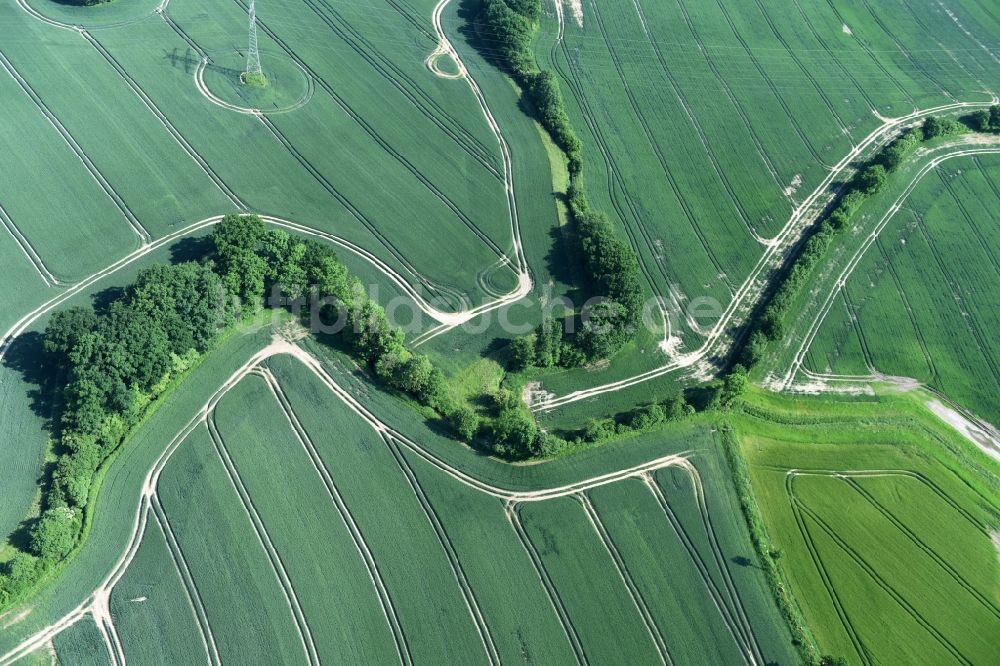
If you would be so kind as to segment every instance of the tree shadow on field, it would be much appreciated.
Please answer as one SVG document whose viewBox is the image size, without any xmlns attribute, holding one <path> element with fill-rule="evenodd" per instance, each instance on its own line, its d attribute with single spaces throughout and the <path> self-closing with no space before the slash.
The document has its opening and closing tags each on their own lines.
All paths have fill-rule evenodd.
<svg viewBox="0 0 1000 666">
<path fill-rule="evenodd" d="M 54 431 L 57 419 L 57 406 L 54 389 L 55 377 L 52 368 L 48 365 L 42 344 L 43 335 L 35 330 L 23 333 L 13 340 L 3 360 L 5 366 L 19 373 L 23 381 L 31 386 L 27 393 L 33 413 L 44 420 L 46 429 L 50 432 Z"/>
<path fill-rule="evenodd" d="M 461 35 L 468 45 L 474 49 L 477 53 L 492 65 L 503 68 L 497 56 L 497 51 L 491 48 L 488 38 L 481 36 L 477 29 L 477 18 L 485 3 L 481 0 L 460 0 L 456 12 L 460 22 L 457 32 Z"/>
<path fill-rule="evenodd" d="M 194 237 L 187 237 L 179 240 L 170 247 L 170 259 L 171 263 L 176 264 L 193 261 L 199 261 L 207 257 L 212 252 L 213 244 L 209 235 Z"/>
<path fill-rule="evenodd" d="M 125 290 L 121 287 L 113 286 L 94 293 L 91 297 L 92 308 L 98 316 L 106 315 L 112 304 L 123 296 Z"/>
<path fill-rule="evenodd" d="M 756 564 L 754 560 L 745 556 L 739 555 L 731 558 L 730 561 L 739 566 L 747 568 L 754 568 L 763 571 L 763 568 Z"/>
</svg>

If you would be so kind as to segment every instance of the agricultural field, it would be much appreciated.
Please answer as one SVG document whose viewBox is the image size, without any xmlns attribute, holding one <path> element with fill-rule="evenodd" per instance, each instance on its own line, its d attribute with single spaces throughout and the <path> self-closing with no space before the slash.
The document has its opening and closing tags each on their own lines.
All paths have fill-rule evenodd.
<svg viewBox="0 0 1000 666">
<path fill-rule="evenodd" d="M 993 333 L 1000 325 L 1000 12 L 987 0 L 218 0 L 11 0 L 0 4 L 0 265 L 7 269 L 0 334 L 0 666 L 27 664 L 660 664 L 989 664 L 1000 643 L 1000 349 Z M 897 139 L 919 135 L 891 167 L 872 173 Z M 860 202 L 832 234 L 834 211 L 853 193 Z M 763 358 L 741 364 L 756 335 L 765 335 Z M 617 300 L 601 311 L 592 328 L 583 301 Z M 767 311 L 798 280 L 777 322 Z M 353 328 L 331 333 L 322 318 L 334 313 Z M 298 296 L 324 300 L 300 310 Z"/>
<path fill-rule="evenodd" d="M 1000 350 L 990 332 L 1000 325 L 997 281 L 1000 277 L 997 249 L 1000 245 L 1000 229 L 995 223 L 1000 197 L 1000 157 L 984 154 L 950 159 L 925 176 L 904 201 L 873 246 L 851 274 L 809 348 L 804 369 L 807 377 L 885 375 L 910 378 L 929 385 L 989 421 L 1000 421 L 1000 403 L 995 388 L 1000 382 Z"/>
<path fill-rule="evenodd" d="M 823 188 L 829 176 L 888 119 L 945 104 L 987 102 L 1000 81 L 990 37 L 998 29 L 996 12 L 977 2 L 809 2 L 665 2 L 587 0 L 556 6 L 546 4 L 542 35 L 535 44 L 540 65 L 556 72 L 566 94 L 567 110 L 583 143 L 588 196 L 625 234 L 638 255 L 648 296 L 662 305 L 650 309 L 652 340 L 640 338 L 605 370 L 545 378 L 545 388 L 561 395 L 586 385 L 601 385 L 669 363 L 702 345 L 727 306 L 736 301 L 769 245 L 808 208 L 811 194 Z M 665 340 L 666 356 L 655 343 Z"/>
<path fill-rule="evenodd" d="M 625 653 L 645 662 L 718 663 L 716 658 L 789 663 L 793 650 L 756 566 L 726 468 L 706 424 L 682 438 L 658 433 L 627 443 L 645 457 L 637 476 L 620 473 L 597 485 L 574 466 L 553 463 L 518 480 L 534 490 L 509 490 L 466 475 L 396 430 L 376 431 L 361 403 L 320 366 L 280 355 L 248 368 L 211 406 L 204 421 L 186 429 L 158 474 L 154 493 L 143 502 L 131 557 L 120 564 L 107 589 L 114 659 L 147 663 L 207 660 L 298 663 L 337 659 L 375 663 L 434 660 L 443 654 L 462 662 L 568 663 L 575 660 L 600 661 Z M 88 621 L 89 613 L 70 626 L 74 632 Z M 548 478 L 569 484 L 540 486 Z"/>
<path fill-rule="evenodd" d="M 1000 567 L 996 547 L 999 502 L 995 477 L 967 459 L 958 460 L 949 449 L 948 438 L 929 428 L 872 427 L 813 425 L 785 428 L 756 419 L 744 419 L 735 429 L 764 524 L 802 614 L 823 653 L 842 656 L 850 663 L 879 663 L 888 660 L 910 663 L 988 663 L 995 651 L 1000 622 Z"/>
</svg>

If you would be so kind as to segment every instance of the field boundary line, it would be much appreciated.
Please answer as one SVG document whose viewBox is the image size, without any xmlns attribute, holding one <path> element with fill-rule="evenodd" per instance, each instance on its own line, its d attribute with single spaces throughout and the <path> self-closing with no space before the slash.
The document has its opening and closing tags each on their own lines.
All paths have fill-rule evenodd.
<svg viewBox="0 0 1000 666">
<path fill-rule="evenodd" d="M 63 284 L 51 273 L 38 253 L 14 222 L 4 207 L 0 203 L 0 223 L 6 229 L 47 287 L 54 287 Z"/>
<path fill-rule="evenodd" d="M 142 103 L 164 127 L 174 140 L 182 149 L 202 170 L 222 193 L 239 210 L 247 210 L 247 206 L 187 140 L 183 135 L 172 123 L 114 56 L 104 46 L 100 41 L 86 30 L 80 30 L 80 34 L 90 43 L 111 66 Z"/>
<path fill-rule="evenodd" d="M 276 401 L 288 420 L 293 432 L 305 451 L 317 473 L 320 477 L 341 519 L 351 536 L 353 544 L 364 562 L 373 586 L 378 596 L 381 608 L 394 639 L 401 664 L 413 664 L 407 639 L 387 586 L 384 581 L 374 556 L 353 516 L 342 497 L 325 463 L 291 405 L 290 401 L 272 372 L 266 366 L 258 366 L 255 370 L 265 381 Z"/>
<path fill-rule="evenodd" d="M 793 381 L 795 376 L 803 364 L 807 353 L 832 306 L 833 299 L 843 289 L 854 270 L 861 262 L 868 250 L 901 208 L 903 203 L 910 195 L 928 173 L 937 168 L 940 164 L 953 158 L 984 154 L 1000 154 L 1000 146 L 991 148 L 969 148 L 957 150 L 934 158 L 921 168 L 896 199 L 872 230 L 862 244 L 855 252 L 842 270 L 806 332 L 789 368 L 783 376 L 774 380 L 777 386 L 782 390 L 787 390 Z"/>
<path fill-rule="evenodd" d="M 192 612 L 210 665 L 221 664 L 221 660 L 201 594 L 194 580 L 193 576 L 165 510 L 156 492 L 149 496 L 152 514 L 162 536 Z"/>
<path fill-rule="evenodd" d="M 673 666 L 673 662 L 661 631 L 652 615 L 646 602 L 627 567 L 617 547 L 607 532 L 599 515 L 584 492 L 573 496 L 582 507 L 586 516 L 599 540 L 610 557 L 621 580 L 628 592 L 632 602 L 642 618 L 645 628 L 657 651 L 660 659 L 665 665 Z"/>
<path fill-rule="evenodd" d="M 788 487 L 788 479 L 786 475 L 786 491 L 793 516 L 800 535 L 808 550 L 810 559 L 820 577 L 822 584 L 828 595 L 840 622 L 855 652 L 862 661 L 869 666 L 874 666 L 874 660 L 868 648 L 858 633 L 838 593 L 813 539 L 811 532 Z"/>
<path fill-rule="evenodd" d="M 317 666 L 320 662 L 317 650 L 308 621 L 303 611 L 281 557 L 276 548 L 231 457 L 215 422 L 215 407 L 207 414 L 206 423 L 213 447 L 224 467 L 231 484 L 238 496 L 261 546 L 267 556 L 273 572 L 285 599 L 297 629 L 307 662 L 313 666 Z"/>
<path fill-rule="evenodd" d="M 355 51 L 397 89 L 420 111 L 466 152 L 498 179 L 502 181 L 502 175 L 490 161 L 491 156 L 487 148 L 419 86 L 374 44 L 340 15 L 332 5 L 325 0 L 303 0 L 332 31 L 350 44 Z M 325 6 L 330 14 L 335 16 L 340 25 L 335 26 L 332 19 L 321 11 L 319 4 Z M 412 86 L 412 90 L 407 90 L 403 80 Z M 435 117 L 434 110 L 441 114 L 443 118 Z M 447 119 L 455 127 L 451 127 L 442 118 Z M 350 40 L 345 36 L 347 32 L 353 36 Z M 394 78 L 393 73 L 401 79 Z"/>
<path fill-rule="evenodd" d="M 970 666 L 972 662 L 962 654 L 960 650 L 929 621 L 900 593 L 896 589 L 880 576 L 876 570 L 828 524 L 815 512 L 793 494 L 792 500 L 804 514 L 811 518 L 830 539 L 853 560 L 860 569 L 898 605 L 930 634 L 949 652 L 959 661 Z"/>
<path fill-rule="evenodd" d="M 999 101 L 995 96 L 990 102 L 960 102 L 916 111 L 909 115 L 889 120 L 871 133 L 849 152 L 827 175 L 816 189 L 793 211 L 792 216 L 765 251 L 726 307 L 722 316 L 709 332 L 701 347 L 662 366 L 624 379 L 542 400 L 529 406 L 534 412 L 547 412 L 567 404 L 613 391 L 624 389 L 662 376 L 676 370 L 693 366 L 703 361 L 720 344 L 725 345 L 724 336 L 740 316 L 745 316 L 762 292 L 767 282 L 765 274 L 774 269 L 801 240 L 802 234 L 822 212 L 829 198 L 823 196 L 841 174 L 853 168 L 853 163 L 867 148 L 885 143 L 894 136 L 894 131 L 908 126 L 923 117 L 931 114 L 958 109 L 987 107 Z"/>
<path fill-rule="evenodd" d="M 745 661 L 752 666 L 762 666 L 763 662 L 758 660 L 756 653 L 748 638 L 744 635 L 741 623 L 734 617 L 733 612 L 712 576 L 704 560 L 684 528 L 675 515 L 659 485 L 651 473 L 646 473 L 641 478 L 659 505 L 676 537 L 688 555 L 722 620 Z"/>
<path fill-rule="evenodd" d="M 745 636 L 761 663 L 765 663 L 764 656 L 744 605 L 740 590 L 733 580 L 713 523 L 711 513 L 706 500 L 706 495 L 702 479 L 699 471 L 690 460 L 685 460 L 678 465 L 686 471 L 691 479 L 702 520 L 710 545 L 715 560 L 734 611 L 745 632 Z"/>
<path fill-rule="evenodd" d="M 464 601 L 478 633 L 488 660 L 496 666 L 501 665 L 501 659 L 490 629 L 472 587 L 451 541 L 443 527 L 437 514 L 415 474 L 396 444 L 386 433 L 380 434 L 415 495 L 424 513 L 448 559 L 453 576 L 462 594 Z"/>
<path fill-rule="evenodd" d="M 369 424 L 376 432 L 387 435 L 437 468 L 465 485 L 500 499 L 517 502 L 531 502 L 566 496 L 668 466 L 680 464 L 690 452 L 666 455 L 625 469 L 607 473 L 561 486 L 532 491 L 512 491 L 480 480 L 456 468 L 381 421 L 350 393 L 336 382 L 319 360 L 298 346 L 290 343 L 271 354 L 287 353 L 304 365 L 309 370 L 353 411 Z"/>
<path fill-rule="evenodd" d="M 290 47 L 281 37 L 264 23 L 258 20 L 258 24 L 262 30 L 298 64 L 310 74 L 319 85 L 348 116 L 380 147 L 408 171 L 449 209 L 492 251 L 502 258 L 507 255 L 489 235 L 482 231 L 474 221 L 442 191 L 417 169 L 411 162 L 376 131 L 361 114 L 357 113 L 337 91 Z M 517 240 L 514 247 L 518 262 L 517 272 L 527 271 Z M 512 175 L 504 178 L 504 184 L 509 187 L 512 180 Z M 247 10 L 243 0 L 234 0 L 242 9 Z M 291 145 L 285 139 L 286 146 Z"/>
<path fill-rule="evenodd" d="M 152 237 L 139 221 L 126 203 L 87 155 L 73 136 L 13 65 L 4 53 L 0 49 L 0 66 L 10 75 L 25 94 L 53 127 L 70 149 L 83 164 L 85 168 L 98 185 L 112 201 L 122 214 L 127 222 L 139 239 L 142 245 L 147 245 L 151 242 Z"/>
<path fill-rule="evenodd" d="M 559 593 L 542 561 L 540 556 L 523 527 L 516 502 L 508 502 L 505 509 L 505 513 L 512 528 L 529 558 L 566 635 L 574 652 L 578 664 L 586 666 L 589 662 L 576 629 L 572 622 L 564 603 Z"/>
<path fill-rule="evenodd" d="M 1000 609 L 977 589 L 969 581 L 911 529 L 899 518 L 865 488 L 851 478 L 842 478 L 844 482 L 859 494 L 917 547 L 933 560 L 937 566 L 942 569 L 992 614 L 1000 620 Z"/>
</svg>

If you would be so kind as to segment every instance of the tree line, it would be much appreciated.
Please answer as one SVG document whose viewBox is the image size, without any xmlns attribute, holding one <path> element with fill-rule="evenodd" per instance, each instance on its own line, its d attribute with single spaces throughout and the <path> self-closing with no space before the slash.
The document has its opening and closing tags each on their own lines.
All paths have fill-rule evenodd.
<svg viewBox="0 0 1000 666">
<path fill-rule="evenodd" d="M 214 228 L 210 238 L 211 254 L 204 261 L 152 266 L 139 272 L 134 282 L 98 309 L 74 307 L 52 313 L 42 336 L 44 363 L 57 388 L 55 402 L 63 406 L 55 427 L 57 459 L 42 501 L 43 512 L 29 530 L 26 550 L 17 552 L 0 573 L 0 608 L 19 597 L 72 551 L 79 540 L 97 474 L 171 383 L 195 365 L 235 322 L 253 316 L 266 306 L 303 306 L 302 316 L 312 316 L 311 307 L 321 308 L 320 317 L 346 317 L 342 336 L 350 352 L 388 386 L 448 416 L 467 438 L 479 431 L 478 418 L 454 407 L 445 399 L 443 375 L 426 356 L 408 350 L 402 333 L 389 325 L 382 307 L 372 300 L 331 249 L 315 241 L 296 238 L 281 230 L 267 229 L 258 216 L 229 215 Z M 265 302 L 268 292 L 282 296 Z"/>
<path fill-rule="evenodd" d="M 835 237 L 844 231 L 855 213 L 866 200 L 883 189 L 890 174 L 897 170 L 907 155 L 922 141 L 977 129 L 981 121 L 980 115 L 985 114 L 988 126 L 994 116 L 1000 131 L 1000 106 L 995 106 L 988 112 L 978 112 L 960 121 L 948 117 L 928 116 L 919 127 L 908 128 L 898 137 L 889 143 L 856 172 L 852 179 L 841 191 L 801 248 L 786 264 L 786 268 L 749 324 L 742 348 L 735 356 L 742 368 L 751 369 L 764 358 L 769 343 L 781 339 L 785 333 L 785 318 L 813 269 L 819 262 Z"/>
<path fill-rule="evenodd" d="M 481 36 L 488 40 L 500 67 L 515 79 L 534 108 L 537 118 L 566 157 L 570 175 L 570 187 L 567 193 L 568 209 L 573 226 L 575 243 L 588 283 L 589 293 L 598 300 L 577 315 L 577 326 L 568 327 L 555 321 L 544 322 L 534 333 L 515 340 L 511 347 L 511 368 L 563 366 L 572 367 L 611 356 L 630 340 L 640 322 L 643 296 L 638 260 L 631 246 L 619 238 L 607 216 L 590 208 L 582 186 L 582 145 L 570 122 L 557 78 L 552 72 L 539 69 L 532 49 L 541 13 L 541 0 L 484 0 L 476 21 Z M 567 335 L 567 328 L 576 333 Z"/>
<path fill-rule="evenodd" d="M 541 432 L 521 397 L 504 388 L 489 397 L 482 416 L 465 401 L 453 398 L 446 389 L 444 374 L 425 356 L 407 348 L 404 333 L 390 325 L 384 311 L 329 247 L 313 240 L 294 237 L 279 229 L 270 229 L 255 215 L 228 215 L 214 228 L 209 240 L 210 251 L 202 261 L 152 266 L 139 272 L 134 282 L 98 308 L 74 307 L 52 313 L 42 336 L 44 364 L 53 381 L 56 403 L 63 406 L 54 428 L 56 461 L 42 501 L 42 513 L 28 531 L 28 543 L 0 569 L 0 608 L 23 596 L 76 547 L 93 500 L 91 494 L 102 466 L 124 445 L 130 432 L 154 408 L 157 398 L 204 356 L 235 323 L 252 317 L 266 307 L 285 307 L 302 318 L 342 323 L 336 338 L 378 381 L 432 411 L 447 424 L 458 438 L 484 446 L 491 452 L 509 459 L 556 454 L 567 446 L 566 440 Z"/>
</svg>

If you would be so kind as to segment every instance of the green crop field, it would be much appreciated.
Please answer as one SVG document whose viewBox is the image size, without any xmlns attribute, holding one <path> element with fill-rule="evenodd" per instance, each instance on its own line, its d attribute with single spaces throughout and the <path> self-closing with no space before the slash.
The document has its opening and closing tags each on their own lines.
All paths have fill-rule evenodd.
<svg viewBox="0 0 1000 666">
<path fill-rule="evenodd" d="M 1000 644 L 1000 342 L 1000 11 L 991 0 L 13 0 L 0 4 L 0 263 L 7 279 L 0 314 L 0 666 L 19 664 L 650 664 L 992 664 Z M 324 324 L 338 309 L 351 328 L 330 334 Z"/>
<path fill-rule="evenodd" d="M 52 644 L 52 650 L 47 649 L 31 655 L 36 658 L 39 664 L 52 663 L 52 651 L 59 663 L 68 664 L 79 664 L 83 666 L 109 666 L 111 662 L 106 651 L 102 638 L 94 621 L 86 618 L 76 623 L 53 639 Z"/>
<path fill-rule="evenodd" d="M 535 52 L 544 66 L 557 71 L 566 94 L 570 116 L 583 141 L 589 196 L 615 220 L 638 254 L 649 295 L 659 298 L 673 318 L 669 335 L 679 338 L 674 353 L 696 349 L 720 313 L 691 321 L 683 317 L 706 298 L 727 306 L 765 249 L 763 243 L 776 236 L 829 171 L 886 118 L 955 101 L 984 102 L 1000 82 L 988 44 L 997 16 L 976 2 L 959 3 L 846 1 L 774 3 L 675 0 L 663 3 L 584 0 L 553 11 L 549 5 Z M 667 362 L 652 344 L 632 349 L 616 362 L 631 375 Z M 612 371 L 549 380 L 555 392 L 619 379 Z"/>
<path fill-rule="evenodd" d="M 968 474 L 944 448 L 933 431 L 919 430 L 913 432 L 887 427 L 835 429 L 821 425 L 785 429 L 754 420 L 741 423 L 736 430 L 766 527 L 805 618 L 823 652 L 845 656 L 850 663 L 877 663 L 886 660 L 933 663 L 989 663 L 1000 624 L 1000 597 L 997 586 L 1000 569 L 994 543 L 998 508 L 995 477 Z"/>
<path fill-rule="evenodd" d="M 127 660 L 144 663 L 191 662 L 217 655 L 221 660 L 302 662 L 316 658 L 388 663 L 400 658 L 424 661 L 448 651 L 454 661 L 548 663 L 629 658 L 676 663 L 715 663 L 726 656 L 788 663 L 793 650 L 754 562 L 755 556 L 737 512 L 733 488 L 706 425 L 702 427 L 697 451 L 682 448 L 699 440 L 683 440 L 668 447 L 690 456 L 692 466 L 664 467 L 647 456 L 665 450 L 659 434 L 629 443 L 653 465 L 645 482 L 631 477 L 577 492 L 548 485 L 564 481 L 587 488 L 587 472 L 557 461 L 518 482 L 551 494 L 550 500 L 461 480 L 428 449 L 414 448 L 407 434 L 380 435 L 299 361 L 276 356 L 228 390 L 202 424 L 180 441 L 158 479 L 134 556 L 110 590 L 110 614 Z"/>
<path fill-rule="evenodd" d="M 874 371 L 889 375 L 912 378 L 929 385 L 990 421 L 1000 418 L 1000 403 L 994 389 L 1000 382 L 1000 351 L 991 332 L 1000 324 L 998 294 L 995 285 L 1000 276 L 997 252 L 1000 230 L 993 220 L 1000 201 L 1000 158 L 991 155 L 951 158 L 921 180 L 853 273 L 810 347 L 806 366 L 815 374 L 867 375 Z"/>
</svg>

